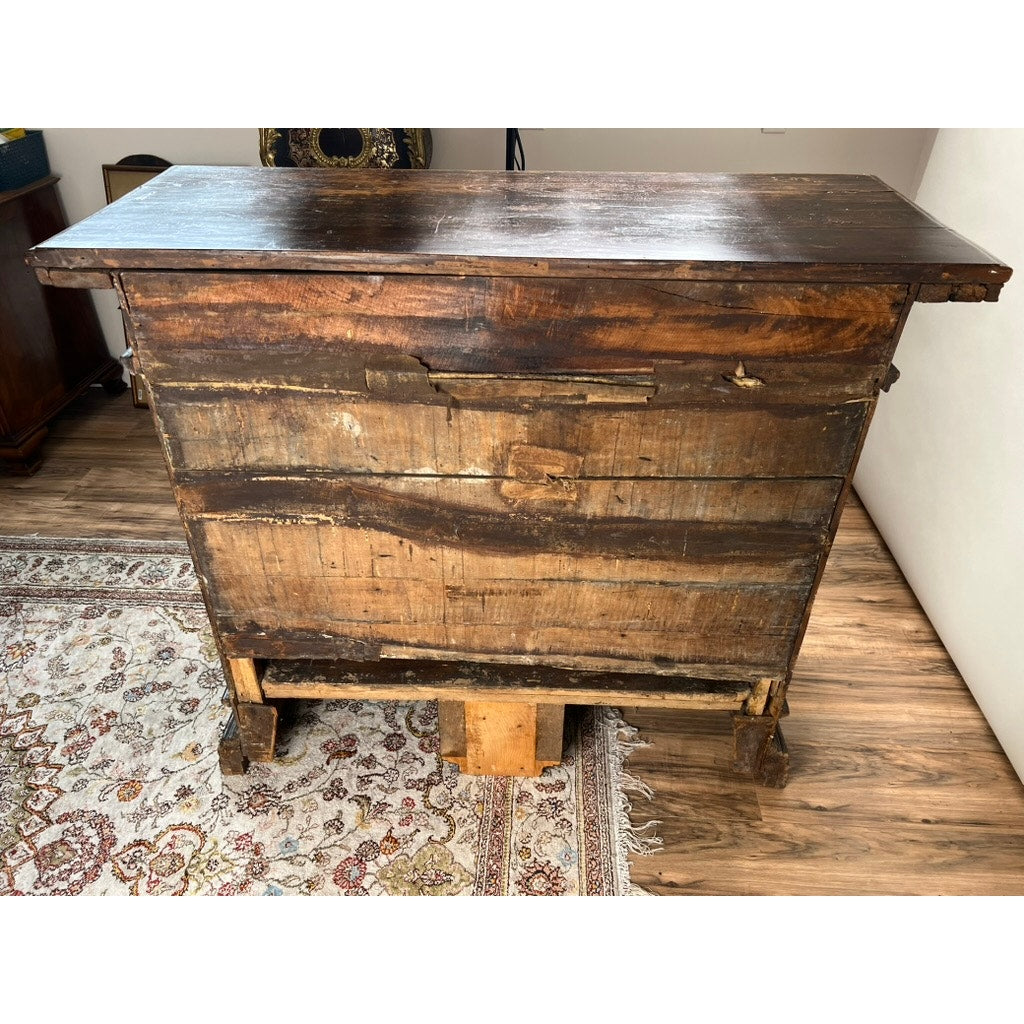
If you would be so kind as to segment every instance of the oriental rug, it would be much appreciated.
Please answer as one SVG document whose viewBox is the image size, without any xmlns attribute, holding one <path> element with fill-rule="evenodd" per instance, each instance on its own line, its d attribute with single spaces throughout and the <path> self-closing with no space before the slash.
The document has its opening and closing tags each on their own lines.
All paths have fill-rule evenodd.
<svg viewBox="0 0 1024 1024">
<path fill-rule="evenodd" d="M 627 792 L 645 792 L 622 768 L 637 737 L 611 709 L 577 709 L 564 763 L 535 779 L 464 776 L 438 756 L 437 704 L 362 701 L 290 702 L 291 722 L 283 726 L 275 763 L 252 765 L 245 776 L 221 776 L 216 746 L 228 713 L 224 681 L 191 561 L 184 543 L 20 538 L 0 538 L 0 894 L 215 894 L 219 895 L 366 894 L 639 895 L 629 881 L 627 853 L 653 849 L 652 828 L 631 828 Z"/>
</svg>

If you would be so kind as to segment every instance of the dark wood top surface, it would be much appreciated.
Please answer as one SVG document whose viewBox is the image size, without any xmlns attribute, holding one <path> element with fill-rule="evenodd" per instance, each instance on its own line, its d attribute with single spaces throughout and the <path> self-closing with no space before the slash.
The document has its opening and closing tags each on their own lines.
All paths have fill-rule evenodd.
<svg viewBox="0 0 1024 1024">
<path fill-rule="evenodd" d="M 174 166 L 115 203 L 30 251 L 29 264 L 48 269 L 244 269 L 589 276 L 676 277 L 765 280 L 939 282 L 996 284 L 1009 278 L 1010 269 L 939 223 L 876 178 L 856 175 L 781 175 L 403 171 Z"/>
</svg>

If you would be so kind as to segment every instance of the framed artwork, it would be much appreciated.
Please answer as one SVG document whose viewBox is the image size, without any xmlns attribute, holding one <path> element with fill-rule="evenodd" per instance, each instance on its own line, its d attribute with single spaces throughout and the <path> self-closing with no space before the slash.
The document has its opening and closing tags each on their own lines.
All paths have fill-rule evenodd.
<svg viewBox="0 0 1024 1024">
<path fill-rule="evenodd" d="M 102 164 L 102 171 L 106 202 L 109 204 L 116 201 L 162 172 L 172 164 L 164 159 L 146 154 L 137 154 L 124 158 L 116 164 Z M 139 379 L 140 375 L 129 372 L 133 406 L 137 408 L 148 408 L 148 403 L 145 395 L 144 382 Z M 129 347 L 126 333 L 126 348 Z"/>
<path fill-rule="evenodd" d="M 424 169 L 430 166 L 432 155 L 431 129 L 413 128 L 260 128 L 259 135 L 261 163 L 265 166 L 359 168 L 401 168 Z"/>
</svg>

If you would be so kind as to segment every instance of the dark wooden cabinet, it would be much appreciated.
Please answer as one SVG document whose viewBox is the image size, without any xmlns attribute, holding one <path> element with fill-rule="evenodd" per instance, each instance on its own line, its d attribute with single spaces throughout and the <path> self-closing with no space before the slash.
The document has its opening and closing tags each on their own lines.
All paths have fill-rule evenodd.
<svg viewBox="0 0 1024 1024">
<path fill-rule="evenodd" d="M 56 186 L 58 178 L 51 176 L 18 190 L 0 193 L 0 458 L 13 473 L 32 473 L 40 466 L 40 448 L 47 431 L 47 424 L 64 406 L 94 382 L 101 382 L 114 394 L 124 389 L 121 365 L 108 353 L 89 292 L 54 288 L 41 284 L 24 260 L 27 249 L 67 227 Z"/>
<path fill-rule="evenodd" d="M 872 178 L 860 176 L 417 173 L 174 167 L 151 184 L 32 252 L 33 263 L 49 281 L 116 287 L 149 389 L 175 492 L 234 695 L 237 721 L 221 745 L 226 767 L 273 757 L 278 698 L 438 699 L 443 755 L 473 774 L 534 774 L 560 758 L 565 704 L 653 705 L 733 714 L 736 768 L 774 786 L 784 784 L 789 761 L 778 728 L 794 663 L 866 431 L 904 323 L 915 301 L 993 301 L 1011 271 Z"/>
</svg>

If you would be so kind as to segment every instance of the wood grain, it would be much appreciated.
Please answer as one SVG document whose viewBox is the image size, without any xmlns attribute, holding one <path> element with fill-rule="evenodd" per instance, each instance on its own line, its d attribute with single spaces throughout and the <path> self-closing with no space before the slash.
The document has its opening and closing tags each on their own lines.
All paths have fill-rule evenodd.
<svg viewBox="0 0 1024 1024">
<path fill-rule="evenodd" d="M 634 820 L 661 819 L 662 852 L 632 859 L 632 878 L 651 892 L 662 894 L 1024 894 L 1024 791 L 963 682 L 859 503 L 848 504 L 817 597 L 788 697 L 794 712 L 784 723 L 793 768 L 785 791 L 763 789 L 738 779 L 730 769 L 731 731 L 724 719 L 648 709 L 627 710 L 627 717 L 652 745 L 633 753 L 628 768 L 656 790 L 653 803 L 634 802 Z"/>
<path fill-rule="evenodd" d="M 830 285 L 608 280 L 587 280 L 399 275 L 124 273 L 123 291 L 136 325 L 136 335 L 147 374 L 160 373 L 161 364 L 148 365 L 150 341 L 155 341 L 159 359 L 208 363 L 225 342 L 248 352 L 321 353 L 325 348 L 339 355 L 391 352 L 415 356 L 432 370 L 466 372 L 590 370 L 648 359 L 674 360 L 699 355 L 757 358 L 847 356 L 858 362 L 880 362 L 907 295 L 906 286 Z"/>
<path fill-rule="evenodd" d="M 231 682 L 236 700 L 245 702 L 258 703 L 263 703 L 263 692 L 260 685 L 260 674 L 252 659 L 226 659 Z"/>
<path fill-rule="evenodd" d="M 538 776 L 543 767 L 537 763 L 537 705 L 502 702 L 466 702 L 465 709 L 466 756 L 464 770 L 473 775 Z"/>
<path fill-rule="evenodd" d="M 79 269 L 204 267 L 209 269 L 320 270 L 379 273 L 383 270 L 453 274 L 823 281 L 997 283 L 1007 280 L 1010 269 L 934 220 L 876 178 L 853 175 L 775 175 L 578 173 L 430 172 L 426 174 L 380 171 L 179 166 L 30 252 L 34 267 Z"/>
<path fill-rule="evenodd" d="M 335 395 L 225 392 L 215 397 L 187 392 L 171 395 L 152 386 L 172 463 L 181 470 L 318 471 L 412 475 L 505 477 L 508 473 L 512 446 L 572 450 L 581 460 L 580 477 L 818 477 L 846 475 L 865 417 L 865 405 L 859 402 L 832 407 L 652 407 L 640 410 L 618 405 L 536 407 L 511 404 L 499 409 L 450 408 L 446 400 L 400 403 L 372 398 L 339 400 Z"/>
</svg>

